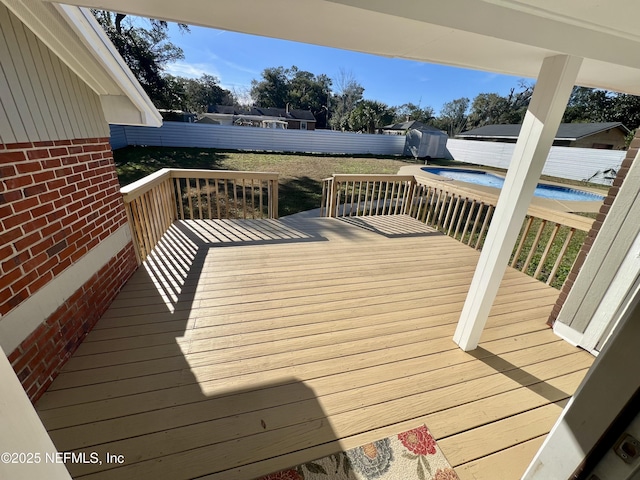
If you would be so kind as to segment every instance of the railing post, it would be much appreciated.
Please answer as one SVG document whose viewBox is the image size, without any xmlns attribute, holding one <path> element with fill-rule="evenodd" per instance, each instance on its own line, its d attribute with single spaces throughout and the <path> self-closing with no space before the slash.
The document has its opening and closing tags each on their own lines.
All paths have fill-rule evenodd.
<svg viewBox="0 0 640 480">
<path fill-rule="evenodd" d="M 407 197 L 406 204 L 403 208 L 403 214 L 411 216 L 412 210 L 413 200 L 415 192 L 414 191 L 416 187 L 415 177 L 411 180 L 409 180 L 407 188 L 408 188 L 408 193 Z"/>
<path fill-rule="evenodd" d="M 328 217 L 337 217 L 336 207 L 337 203 L 337 183 L 334 177 L 330 179 L 329 196 L 329 200 Z"/>
<path fill-rule="evenodd" d="M 278 209 L 278 194 L 279 182 L 276 178 L 276 180 L 271 180 L 272 184 L 272 191 L 271 208 L 272 214 L 271 219 L 277 219 L 279 214 Z"/>
</svg>

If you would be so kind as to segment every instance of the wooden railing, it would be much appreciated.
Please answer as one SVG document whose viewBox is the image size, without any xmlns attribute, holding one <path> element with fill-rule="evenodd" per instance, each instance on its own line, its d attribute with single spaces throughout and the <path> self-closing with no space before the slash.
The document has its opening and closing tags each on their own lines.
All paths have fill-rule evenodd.
<svg viewBox="0 0 640 480">
<path fill-rule="evenodd" d="M 321 215 L 333 217 L 400 214 L 408 215 L 429 225 L 471 247 L 479 250 L 483 247 L 497 201 L 497 195 L 483 192 L 428 178 L 396 175 L 335 175 L 323 181 L 323 193 Z M 535 206 L 531 206 L 521 229 L 520 235 L 510 261 L 510 265 L 552 286 L 560 288 L 574 261 L 578 250 L 591 226 L 592 219 Z"/>
<path fill-rule="evenodd" d="M 131 226 L 139 262 L 144 261 L 174 220 L 219 219 L 278 218 L 278 174 L 274 173 L 178 169 L 162 169 L 121 189 L 129 221 Z"/>
<path fill-rule="evenodd" d="M 405 214 L 407 206 L 411 203 L 411 197 L 416 179 L 410 175 L 346 175 L 335 175 L 323 180 L 321 216 L 335 217 L 340 216 L 383 215 L 396 214 Z"/>
</svg>

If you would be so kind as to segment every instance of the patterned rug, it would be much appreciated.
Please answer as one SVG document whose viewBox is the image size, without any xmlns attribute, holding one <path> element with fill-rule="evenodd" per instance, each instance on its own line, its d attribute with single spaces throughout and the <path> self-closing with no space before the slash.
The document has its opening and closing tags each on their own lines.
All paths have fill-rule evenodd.
<svg viewBox="0 0 640 480">
<path fill-rule="evenodd" d="M 425 425 L 417 428 L 343 452 L 335 454 L 285 470 L 262 477 L 257 480 L 426 480 L 459 480 L 457 475 L 439 448 Z"/>
</svg>

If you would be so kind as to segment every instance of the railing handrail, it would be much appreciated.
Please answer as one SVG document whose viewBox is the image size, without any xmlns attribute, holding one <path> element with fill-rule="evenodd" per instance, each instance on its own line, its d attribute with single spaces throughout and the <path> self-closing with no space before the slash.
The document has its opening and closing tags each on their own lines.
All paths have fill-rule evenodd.
<svg viewBox="0 0 640 480">
<path fill-rule="evenodd" d="M 416 177 L 412 175 L 405 175 L 383 174 L 334 174 L 330 178 L 337 182 L 346 181 L 352 182 L 355 181 L 398 181 L 396 182 L 404 181 L 408 181 L 412 182 L 416 180 Z"/>
<path fill-rule="evenodd" d="M 167 179 L 178 178 L 226 179 L 248 180 L 252 179 L 257 180 L 268 180 L 277 181 L 279 177 L 279 173 L 267 172 L 237 171 L 231 170 L 180 169 L 175 168 L 163 168 L 125 186 L 121 187 L 120 191 L 123 197 L 124 203 L 129 203 L 154 188 Z"/>
<path fill-rule="evenodd" d="M 191 178 L 214 179 L 245 179 L 278 180 L 280 174 L 271 172 L 238 171 L 232 170 L 217 170 L 195 169 L 170 169 L 171 174 L 171 178 Z"/>
<path fill-rule="evenodd" d="M 171 177 L 171 169 L 167 168 L 163 168 L 125 186 L 121 187 L 120 191 L 123 197 L 124 203 L 129 203 L 157 186 Z"/>
</svg>

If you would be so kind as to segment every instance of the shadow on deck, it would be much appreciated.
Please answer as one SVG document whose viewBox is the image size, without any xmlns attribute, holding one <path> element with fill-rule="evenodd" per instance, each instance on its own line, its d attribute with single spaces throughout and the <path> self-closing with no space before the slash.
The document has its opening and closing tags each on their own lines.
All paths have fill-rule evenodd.
<svg viewBox="0 0 640 480">
<path fill-rule="evenodd" d="M 101 460 L 108 453 L 124 456 L 124 464 L 68 464 L 72 476 L 90 479 L 115 478 L 171 478 L 248 479 L 373 441 L 426 423 L 461 478 L 495 478 L 498 463 L 506 478 L 518 478 L 592 362 L 592 357 L 558 339 L 544 324 L 559 292 L 519 272 L 508 268 L 480 346 L 471 354 L 460 351 L 451 339 L 479 253 L 405 216 L 350 220 L 304 219 L 175 222 L 36 406 L 59 451 L 97 452 Z"/>
</svg>

